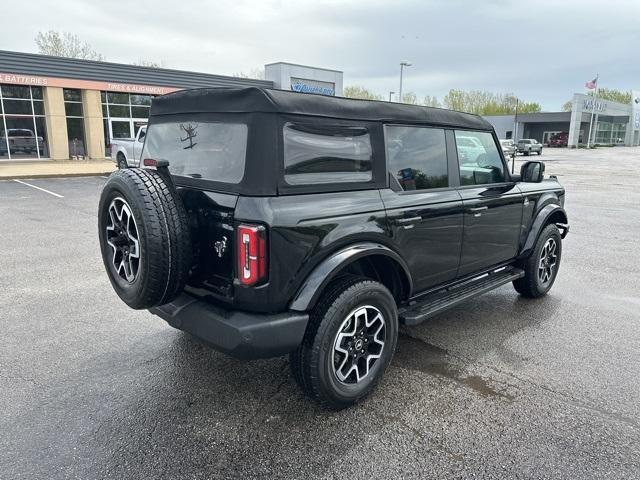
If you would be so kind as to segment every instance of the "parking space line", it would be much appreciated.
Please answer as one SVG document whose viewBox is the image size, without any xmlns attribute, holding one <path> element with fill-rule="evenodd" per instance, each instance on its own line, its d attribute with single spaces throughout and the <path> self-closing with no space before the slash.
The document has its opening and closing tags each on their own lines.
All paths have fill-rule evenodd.
<svg viewBox="0 0 640 480">
<path fill-rule="evenodd" d="M 37 189 L 54 196 L 60 198 L 64 198 L 64 196 L 53 192 L 48 190 L 17 179 L 13 179 L 13 181 L 33 188 Z"/>
</svg>

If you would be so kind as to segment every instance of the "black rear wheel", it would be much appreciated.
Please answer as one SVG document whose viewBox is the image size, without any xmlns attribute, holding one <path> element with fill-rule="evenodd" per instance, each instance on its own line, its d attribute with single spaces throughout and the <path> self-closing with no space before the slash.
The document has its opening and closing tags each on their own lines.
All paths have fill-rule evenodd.
<svg viewBox="0 0 640 480">
<path fill-rule="evenodd" d="M 381 284 L 363 277 L 348 276 L 331 283 L 310 316 L 310 320 L 301 346 L 289 356 L 294 377 L 306 394 L 328 408 L 339 409 L 350 406 L 368 395 L 375 387 L 382 377 L 393 356 L 397 342 L 398 324 L 396 304 L 390 292 Z"/>
<path fill-rule="evenodd" d="M 117 162 L 118 166 L 120 169 L 124 169 L 128 168 L 128 165 L 125 157 L 120 151 L 117 155 Z"/>
</svg>

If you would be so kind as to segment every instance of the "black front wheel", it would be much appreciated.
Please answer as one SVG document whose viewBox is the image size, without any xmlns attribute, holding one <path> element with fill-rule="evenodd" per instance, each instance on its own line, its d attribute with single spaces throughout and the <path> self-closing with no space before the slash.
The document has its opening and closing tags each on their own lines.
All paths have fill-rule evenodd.
<svg viewBox="0 0 640 480">
<path fill-rule="evenodd" d="M 349 276 L 335 281 L 330 285 L 311 313 L 308 327 L 302 345 L 290 355 L 290 363 L 294 377 L 306 394 L 327 408 L 340 409 L 347 407 L 366 397 L 375 387 L 382 377 L 392 358 L 396 347 L 398 332 L 397 310 L 394 298 L 386 288 L 379 283 L 363 277 Z"/>
<path fill-rule="evenodd" d="M 532 298 L 537 298 L 543 296 L 550 290 L 554 283 L 557 276 L 560 265 L 562 249 L 561 236 L 558 227 L 554 224 L 549 224 L 542 231 L 529 257 L 523 263 L 523 267 L 525 272 L 525 276 L 513 282 L 514 287 L 518 293 L 525 297 Z"/>
</svg>

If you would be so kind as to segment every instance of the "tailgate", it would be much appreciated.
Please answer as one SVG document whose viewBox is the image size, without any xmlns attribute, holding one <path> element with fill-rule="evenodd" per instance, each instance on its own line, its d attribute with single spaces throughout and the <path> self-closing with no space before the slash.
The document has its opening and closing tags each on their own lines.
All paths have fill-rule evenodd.
<svg viewBox="0 0 640 480">
<path fill-rule="evenodd" d="M 201 297 L 212 294 L 231 300 L 233 296 L 234 258 L 234 228 L 233 223 L 235 207 L 237 202 L 238 195 L 213 192 L 206 192 L 182 188 L 180 192 L 189 216 L 192 228 L 193 265 L 186 289 L 190 293 Z"/>
</svg>

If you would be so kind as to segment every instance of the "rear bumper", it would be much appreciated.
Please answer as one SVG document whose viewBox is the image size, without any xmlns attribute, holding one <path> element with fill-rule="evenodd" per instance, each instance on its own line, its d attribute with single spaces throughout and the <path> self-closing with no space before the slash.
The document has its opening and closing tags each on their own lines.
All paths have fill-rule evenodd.
<svg viewBox="0 0 640 480">
<path fill-rule="evenodd" d="M 291 352 L 300 345 L 308 322 L 308 314 L 297 312 L 287 312 L 275 314 L 265 314 L 228 310 L 205 302 L 185 293 L 172 302 L 158 307 L 151 308 L 150 312 L 162 318 L 175 328 L 191 333 L 218 350 L 241 359 L 251 359 L 275 357 Z"/>
</svg>

